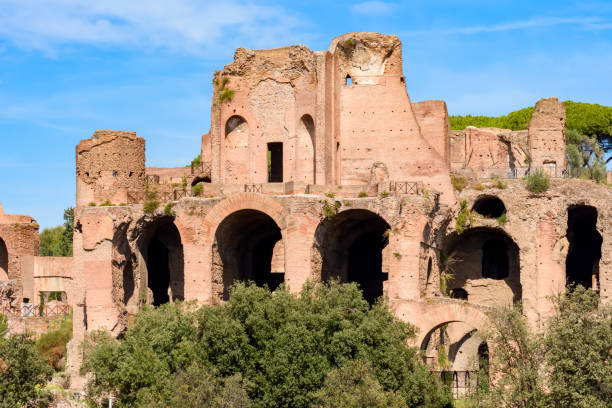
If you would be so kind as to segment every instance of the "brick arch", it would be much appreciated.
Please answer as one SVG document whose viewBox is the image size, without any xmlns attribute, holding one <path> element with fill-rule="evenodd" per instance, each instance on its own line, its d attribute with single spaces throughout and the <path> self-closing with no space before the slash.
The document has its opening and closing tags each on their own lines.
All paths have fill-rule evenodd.
<svg viewBox="0 0 612 408">
<path fill-rule="evenodd" d="M 431 331 L 447 323 L 458 322 L 462 322 L 467 324 L 479 331 L 483 330 L 489 326 L 489 318 L 484 310 L 470 305 L 465 302 L 458 303 L 437 305 L 429 307 L 429 311 L 420 317 L 414 324 L 420 329 L 417 336 L 416 345 L 420 348 L 424 340 Z"/>
<path fill-rule="evenodd" d="M 206 243 L 207 247 L 212 245 L 217 228 L 226 217 L 239 210 L 257 210 L 271 217 L 279 227 L 284 239 L 287 226 L 287 211 L 274 199 L 266 195 L 254 193 L 238 193 L 228 196 L 216 205 L 209 211 L 204 220 L 204 225 L 209 232 Z"/>
</svg>

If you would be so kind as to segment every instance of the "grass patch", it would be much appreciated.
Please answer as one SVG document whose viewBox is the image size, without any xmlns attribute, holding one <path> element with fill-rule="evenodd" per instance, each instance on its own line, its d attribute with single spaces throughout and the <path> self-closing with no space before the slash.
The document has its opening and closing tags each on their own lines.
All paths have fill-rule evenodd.
<svg viewBox="0 0 612 408">
<path fill-rule="evenodd" d="M 204 190 L 204 186 L 200 183 L 199 183 L 192 187 L 192 192 L 193 196 L 198 197 L 202 196 L 203 190 Z"/>
<path fill-rule="evenodd" d="M 501 189 L 506 189 L 507 186 L 502 180 L 498 179 L 495 185 L 496 188 Z"/>
<path fill-rule="evenodd" d="M 108 200 L 104 201 L 104 202 L 99 205 L 101 206 L 113 206 L 113 204 Z"/>
<path fill-rule="evenodd" d="M 479 191 L 481 191 L 485 189 L 485 187 L 484 185 L 480 183 L 476 183 L 471 186 L 472 189 Z"/>
<path fill-rule="evenodd" d="M 468 181 L 466 177 L 464 176 L 459 175 L 451 174 L 451 182 L 453 186 L 454 189 L 460 192 L 466 187 Z"/>
<path fill-rule="evenodd" d="M 389 196 L 389 192 L 385 191 L 383 191 L 382 193 L 381 191 L 380 197 L 383 198 L 387 198 Z"/>
<path fill-rule="evenodd" d="M 96 203 L 95 202 L 91 202 L 87 205 L 91 207 L 95 207 L 96 205 Z"/>
<path fill-rule="evenodd" d="M 174 214 L 174 213 L 173 209 L 174 203 L 171 202 L 167 204 L 166 205 L 164 208 L 164 214 L 169 216 L 173 216 Z"/>
<path fill-rule="evenodd" d="M 335 199 L 335 194 L 334 192 L 330 192 L 326 194 L 326 196 L 333 199 L 334 197 Z"/>
<path fill-rule="evenodd" d="M 367 197 L 367 193 L 363 191 L 361 191 L 360 193 L 359 191 L 358 198 L 363 198 Z"/>
<path fill-rule="evenodd" d="M 506 224 L 508 220 L 507 219 L 506 212 L 499 217 L 497 218 L 497 222 L 502 226 Z"/>
<path fill-rule="evenodd" d="M 147 214 L 151 214 L 155 212 L 160 205 L 160 202 L 155 200 L 150 200 L 152 201 L 146 201 L 144 204 L 143 211 Z"/>
</svg>

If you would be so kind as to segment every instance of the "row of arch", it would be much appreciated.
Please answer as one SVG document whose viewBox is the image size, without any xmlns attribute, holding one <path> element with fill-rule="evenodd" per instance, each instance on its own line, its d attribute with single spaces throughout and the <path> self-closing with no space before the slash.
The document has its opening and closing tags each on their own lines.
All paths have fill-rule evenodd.
<svg viewBox="0 0 612 408">
<path fill-rule="evenodd" d="M 245 182 L 249 172 L 248 164 L 250 160 L 249 153 L 249 124 L 245 118 L 239 115 L 233 115 L 225 122 L 224 163 L 226 182 Z M 293 179 L 308 184 L 314 184 L 316 179 L 315 160 L 315 124 L 313 118 L 308 114 L 304 114 L 298 122 L 296 127 L 297 145 L 295 149 L 295 165 Z M 285 157 L 287 149 L 283 145 L 283 139 L 267 142 L 267 157 L 261 157 L 262 161 L 267 159 L 268 169 L 268 182 L 286 182 L 288 178 L 284 170 Z"/>
<path fill-rule="evenodd" d="M 387 232 L 391 226 L 380 216 L 365 209 L 350 209 L 322 221 L 316 229 L 314 247 L 320 260 L 322 280 L 337 279 L 343 282 L 357 282 L 370 303 L 383 294 L 384 283 L 388 278 L 388 271 L 383 270 L 383 250 L 388 244 Z M 227 289 L 237 280 L 251 281 L 274 290 L 284 281 L 284 251 L 281 229 L 272 217 L 261 211 L 253 209 L 243 209 L 231 213 L 220 222 L 215 233 L 213 247 L 213 278 L 218 284 L 219 297 L 228 298 Z M 445 263 L 450 266 L 452 278 L 448 287 L 451 297 L 468 300 L 470 295 L 465 285 L 468 281 L 478 279 L 491 279 L 504 282 L 513 303 L 521 301 L 520 266 L 519 247 L 502 228 L 479 227 L 469 229 L 461 235 L 453 234 L 446 239 L 444 251 L 449 255 Z M 147 267 L 148 286 L 153 294 L 152 304 L 166 303 L 172 297 L 183 298 L 183 255 L 180 235 L 171 217 L 158 220 L 149 226 L 148 231 L 141 240 L 140 250 Z M 566 279 L 568 284 L 580 284 L 586 287 L 597 287 L 598 273 L 602 239 L 596 228 L 597 210 L 590 206 L 573 206 L 569 210 L 567 235 L 570 245 L 566 260 Z M 2 244 L 0 240 L 0 262 L 2 262 Z M 427 272 L 431 275 L 431 260 Z"/>
</svg>

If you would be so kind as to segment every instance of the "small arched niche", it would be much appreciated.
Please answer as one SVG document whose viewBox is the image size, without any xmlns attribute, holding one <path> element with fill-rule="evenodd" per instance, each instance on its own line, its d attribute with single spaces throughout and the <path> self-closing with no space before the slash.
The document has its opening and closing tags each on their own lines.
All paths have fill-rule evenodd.
<svg viewBox="0 0 612 408">
<path fill-rule="evenodd" d="M 248 144 L 249 138 L 249 127 L 247 122 L 242 116 L 234 115 L 229 118 L 225 125 L 224 161 L 223 168 L 225 172 L 225 183 L 245 183 L 249 178 L 249 166 L 248 168 L 249 158 Z"/>
<path fill-rule="evenodd" d="M 506 208 L 502 200 L 495 196 L 488 195 L 479 197 L 475 202 L 472 209 L 486 218 L 498 218 L 506 213 Z"/>
<path fill-rule="evenodd" d="M 297 131 L 298 142 L 297 157 L 297 172 L 296 179 L 309 184 L 314 184 L 315 180 L 315 125 L 311 116 L 307 114 L 302 116 L 298 124 Z"/>
<path fill-rule="evenodd" d="M 7 247 L 3 239 L 1 237 L 0 240 L 0 282 L 8 280 L 8 252 Z"/>
</svg>

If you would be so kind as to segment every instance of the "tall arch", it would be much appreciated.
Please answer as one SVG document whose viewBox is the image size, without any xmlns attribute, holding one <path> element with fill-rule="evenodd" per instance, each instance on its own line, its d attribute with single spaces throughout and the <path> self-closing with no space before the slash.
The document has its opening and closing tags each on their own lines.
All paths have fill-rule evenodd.
<svg viewBox="0 0 612 408">
<path fill-rule="evenodd" d="M 513 239 L 503 229 L 484 227 L 470 228 L 460 235 L 455 233 L 446 238 L 444 248 L 447 258 L 443 266 L 452 277 L 447 284 L 447 288 L 450 294 L 461 294 L 462 299 L 468 298 L 470 302 L 478 303 L 489 306 L 506 306 L 520 301 L 522 296 L 522 289 L 520 281 L 520 251 Z"/>
<path fill-rule="evenodd" d="M 366 300 L 371 303 L 383 295 L 384 283 L 388 278 L 388 271 L 383 269 L 383 250 L 388 244 L 387 232 L 390 228 L 389 224 L 380 216 L 370 211 L 362 209 L 352 209 L 340 213 L 321 222 L 315 233 L 315 246 L 319 253 L 322 260 L 321 278 L 325 280 L 332 279 L 338 279 L 342 282 L 356 282 L 360 287 Z"/>
<path fill-rule="evenodd" d="M 3 239 L 1 237 L 0 239 L 0 282 L 3 281 L 8 280 L 8 250 L 6 245 Z"/>
<path fill-rule="evenodd" d="M 307 184 L 315 184 L 315 127 L 314 122 L 311 116 L 307 114 L 303 115 L 298 124 L 297 131 L 297 136 L 298 142 L 296 166 L 297 166 L 296 179 L 304 182 Z"/>
<path fill-rule="evenodd" d="M 573 206 L 568 209 L 568 219 L 567 238 L 570 244 L 568 253 L 566 259 L 566 280 L 569 285 L 581 285 L 588 288 L 598 289 L 599 273 L 599 263 L 602 254 L 601 250 L 603 239 L 596 227 L 598 216 L 597 209 L 591 206 L 582 205 L 578 206 Z"/>
<path fill-rule="evenodd" d="M 215 233 L 215 241 L 213 245 L 213 270 L 213 281 L 222 287 L 218 289 L 219 294 L 224 300 L 228 299 L 230 286 L 237 281 L 252 281 L 259 286 L 265 286 L 274 291 L 284 280 L 284 251 L 281 230 L 275 221 L 264 212 L 252 209 L 242 209 L 229 214 L 218 226 Z"/>
<path fill-rule="evenodd" d="M 223 168 L 225 176 L 225 183 L 244 183 L 248 181 L 249 171 L 249 127 L 247 122 L 242 116 L 234 115 L 227 120 L 225 125 L 224 158 Z"/>
<path fill-rule="evenodd" d="M 184 300 L 184 259 L 183 248 L 179 232 L 171 217 L 164 217 L 154 221 L 146 227 L 145 232 L 139 241 L 139 248 L 145 270 L 141 269 L 141 281 L 146 282 L 147 294 L 147 303 L 157 306 L 175 300 Z"/>
</svg>

